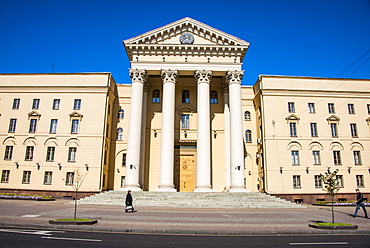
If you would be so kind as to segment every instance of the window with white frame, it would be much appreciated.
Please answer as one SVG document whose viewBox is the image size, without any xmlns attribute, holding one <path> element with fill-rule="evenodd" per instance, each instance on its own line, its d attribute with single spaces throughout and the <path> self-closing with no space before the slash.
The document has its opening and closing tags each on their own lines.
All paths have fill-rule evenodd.
<svg viewBox="0 0 370 248">
<path fill-rule="evenodd" d="M 315 165 L 319 165 L 321 164 L 320 151 L 318 150 L 313 150 L 312 152 L 313 160 L 313 164 Z"/>
<path fill-rule="evenodd" d="M 160 103 L 160 90 L 158 89 L 154 89 L 152 93 L 152 103 Z"/>
<path fill-rule="evenodd" d="M 69 147 L 68 156 L 68 162 L 76 162 L 77 147 Z"/>
<path fill-rule="evenodd" d="M 23 175 L 22 182 L 24 184 L 28 184 L 30 183 L 31 175 L 31 171 L 23 171 Z"/>
<path fill-rule="evenodd" d="M 33 159 L 34 150 L 34 146 L 27 146 L 26 148 L 25 161 L 32 161 Z"/>
<path fill-rule="evenodd" d="M 48 162 L 52 162 L 54 161 L 55 153 L 55 147 L 47 147 L 46 161 Z"/>
<path fill-rule="evenodd" d="M 343 164 L 341 162 L 341 152 L 338 150 L 334 151 L 333 152 L 334 165 L 339 165 Z"/>
<path fill-rule="evenodd" d="M 30 119 L 29 132 L 30 133 L 35 133 L 37 129 L 37 121 L 39 120 L 35 119 Z"/>
<path fill-rule="evenodd" d="M 246 142 L 250 143 L 251 141 L 252 143 L 252 134 L 251 130 L 246 130 L 245 132 L 245 136 Z"/>
<path fill-rule="evenodd" d="M 293 175 L 293 188 L 296 189 L 300 189 L 301 187 L 301 179 L 300 175 Z"/>
<path fill-rule="evenodd" d="M 189 121 L 190 115 L 188 114 L 182 114 L 181 119 L 181 128 L 184 129 L 189 129 Z"/>
<path fill-rule="evenodd" d="M 323 183 L 322 179 L 320 175 L 315 175 L 314 178 L 315 184 L 315 188 L 321 188 L 323 187 Z"/>
<path fill-rule="evenodd" d="M 310 123 L 311 138 L 312 137 L 318 137 L 317 123 Z"/>
<path fill-rule="evenodd" d="M 4 160 L 12 160 L 13 152 L 13 148 L 15 147 L 11 146 L 6 146 L 5 149 Z"/>
<path fill-rule="evenodd" d="M 53 103 L 52 109 L 55 110 L 59 110 L 60 108 L 60 99 L 55 99 L 54 98 Z"/>
<path fill-rule="evenodd" d="M 351 114 L 355 114 L 355 111 L 354 104 L 348 104 L 348 113 Z"/>
<path fill-rule="evenodd" d="M 210 93 L 210 104 L 218 104 L 218 92 L 215 90 L 211 90 Z"/>
<path fill-rule="evenodd" d="M 293 102 L 288 102 L 288 112 L 291 113 L 295 113 L 295 103 Z"/>
<path fill-rule="evenodd" d="M 14 133 L 16 130 L 17 119 L 10 119 L 9 128 L 8 132 L 10 133 Z"/>
<path fill-rule="evenodd" d="M 353 151 L 354 163 L 356 165 L 362 165 L 361 156 L 361 155 L 360 151 Z"/>
<path fill-rule="evenodd" d="M 357 128 L 357 124 L 353 123 L 351 123 L 350 126 L 351 135 L 353 138 L 357 138 L 358 136 Z"/>
<path fill-rule="evenodd" d="M 126 165 L 126 159 L 127 155 L 128 154 L 124 153 L 122 155 L 122 167 L 125 167 Z"/>
<path fill-rule="evenodd" d="M 335 114 L 335 108 L 334 103 L 328 103 L 328 112 L 331 114 Z"/>
<path fill-rule="evenodd" d="M 244 114 L 244 120 L 247 121 L 251 121 L 251 115 L 250 111 L 245 111 Z"/>
<path fill-rule="evenodd" d="M 79 131 L 79 120 L 77 119 L 72 119 L 71 130 L 71 134 L 77 134 Z"/>
<path fill-rule="evenodd" d="M 118 128 L 117 131 L 117 139 L 118 141 L 122 141 L 123 139 L 123 129 L 122 128 Z"/>
<path fill-rule="evenodd" d="M 2 170 L 1 181 L 1 183 L 9 183 L 10 170 Z"/>
<path fill-rule="evenodd" d="M 365 187 L 364 183 L 364 179 L 363 175 L 356 175 L 356 183 L 358 188 L 363 188 Z"/>
<path fill-rule="evenodd" d="M 331 133 L 332 137 L 338 137 L 338 132 L 337 123 L 330 123 Z"/>
<path fill-rule="evenodd" d="M 58 119 L 51 119 L 50 126 L 49 134 L 50 133 L 56 133 L 57 131 L 57 129 Z"/>
<path fill-rule="evenodd" d="M 50 171 L 46 171 L 44 175 L 44 184 L 47 185 L 51 185 L 52 183 L 52 172 Z"/>
<path fill-rule="evenodd" d="M 338 187 L 344 188 L 342 187 L 344 187 L 344 184 L 343 175 L 336 175 L 337 183 L 338 183 Z"/>
<path fill-rule="evenodd" d="M 293 122 L 291 122 L 289 123 L 290 131 L 290 136 L 292 137 L 296 137 L 297 135 L 297 123 Z"/>
<path fill-rule="evenodd" d="M 125 113 L 123 109 L 120 109 L 118 113 L 118 119 L 124 119 Z"/>
<path fill-rule="evenodd" d="M 74 110 L 80 110 L 81 108 L 81 99 L 74 99 L 73 111 Z"/>
<path fill-rule="evenodd" d="M 72 172 L 67 172 L 66 174 L 65 185 L 73 185 L 74 181 L 74 174 L 76 173 Z"/>
<path fill-rule="evenodd" d="M 309 113 L 314 114 L 315 112 L 315 103 L 308 103 L 308 107 Z"/>
<path fill-rule="evenodd" d="M 298 165 L 300 164 L 299 159 L 299 152 L 298 150 L 295 150 L 291 151 L 292 166 L 293 165 Z"/>
<path fill-rule="evenodd" d="M 20 107 L 20 99 L 14 99 L 13 101 L 13 105 L 12 109 L 19 109 Z"/>
<path fill-rule="evenodd" d="M 189 90 L 183 90 L 182 93 L 182 103 L 190 103 L 190 94 Z"/>
<path fill-rule="evenodd" d="M 39 109 L 40 101 L 40 99 L 33 99 L 32 109 Z"/>
</svg>

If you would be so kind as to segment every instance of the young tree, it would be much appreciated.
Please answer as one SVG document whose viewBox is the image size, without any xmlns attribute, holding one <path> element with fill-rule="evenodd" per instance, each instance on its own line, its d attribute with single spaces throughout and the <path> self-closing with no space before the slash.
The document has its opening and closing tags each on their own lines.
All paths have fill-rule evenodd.
<svg viewBox="0 0 370 248">
<path fill-rule="evenodd" d="M 339 191 L 340 187 L 339 182 L 337 177 L 338 169 L 332 172 L 331 172 L 329 168 L 326 173 L 325 171 L 325 175 L 321 174 L 320 173 L 320 178 L 324 184 L 325 185 L 325 189 L 322 189 L 327 192 L 328 195 L 332 196 L 332 223 L 334 223 L 334 198 L 335 194 Z"/>
<path fill-rule="evenodd" d="M 76 219 L 77 207 L 77 203 L 78 191 L 80 188 L 85 178 L 87 173 L 84 174 L 84 175 L 77 169 L 78 170 L 74 170 L 74 179 L 73 177 L 71 184 L 72 182 L 72 187 L 75 191 L 75 195 L 74 212 L 74 219 Z"/>
</svg>

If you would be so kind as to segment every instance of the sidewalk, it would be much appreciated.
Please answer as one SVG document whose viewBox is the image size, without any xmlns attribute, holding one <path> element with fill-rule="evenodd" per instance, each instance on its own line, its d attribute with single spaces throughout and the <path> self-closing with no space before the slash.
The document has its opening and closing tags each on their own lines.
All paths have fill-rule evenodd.
<svg viewBox="0 0 370 248">
<path fill-rule="evenodd" d="M 73 218 L 74 205 L 65 200 L 59 200 L 46 202 L 23 200 L 0 200 L 0 228 L 9 227 L 17 227 L 78 230 L 93 231 L 144 233 L 192 234 L 237 235 L 265 235 L 288 234 L 370 234 L 370 219 L 363 218 L 363 211 L 361 209 L 357 218 L 352 218 L 355 207 L 335 207 L 335 222 L 340 222 L 359 225 L 358 230 L 329 231 L 310 228 L 308 224 L 317 221 L 331 222 L 331 207 L 313 206 L 308 205 L 306 209 L 205 209 L 185 208 L 181 209 L 175 208 L 141 208 L 135 213 L 125 213 L 124 207 L 95 205 L 77 205 L 77 218 L 84 218 L 97 219 L 98 223 L 92 226 L 58 225 L 51 225 L 47 222 L 52 219 L 63 218 Z"/>
</svg>

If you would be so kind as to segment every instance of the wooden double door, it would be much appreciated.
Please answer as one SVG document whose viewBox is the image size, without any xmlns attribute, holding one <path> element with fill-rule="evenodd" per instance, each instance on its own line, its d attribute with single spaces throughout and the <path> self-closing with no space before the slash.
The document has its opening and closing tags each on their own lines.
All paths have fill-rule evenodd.
<svg viewBox="0 0 370 248">
<path fill-rule="evenodd" d="M 177 189 L 181 192 L 190 192 L 194 191 L 195 186 L 194 179 L 194 173 L 195 169 L 194 162 L 194 155 L 180 155 L 176 156 L 176 163 L 175 174 L 176 182 L 175 184 Z"/>
</svg>

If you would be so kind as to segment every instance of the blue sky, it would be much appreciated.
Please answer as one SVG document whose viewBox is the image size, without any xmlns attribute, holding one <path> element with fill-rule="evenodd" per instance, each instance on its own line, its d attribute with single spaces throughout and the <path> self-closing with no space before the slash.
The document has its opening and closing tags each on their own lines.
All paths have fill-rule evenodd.
<svg viewBox="0 0 370 248">
<path fill-rule="evenodd" d="M 166 1 L 162 0 L 143 1 L 109 0 L 0 0 L 0 73 L 51 73 L 54 64 L 54 72 L 111 72 L 117 83 L 129 83 L 128 69 L 130 64 L 123 46 L 122 41 L 188 16 L 251 43 L 249 50 L 244 60 L 245 75 L 243 81 L 244 85 L 253 85 L 260 74 L 350 78 L 363 78 L 370 79 L 370 0 L 241 0 L 237 1 L 201 0 Z"/>
</svg>

